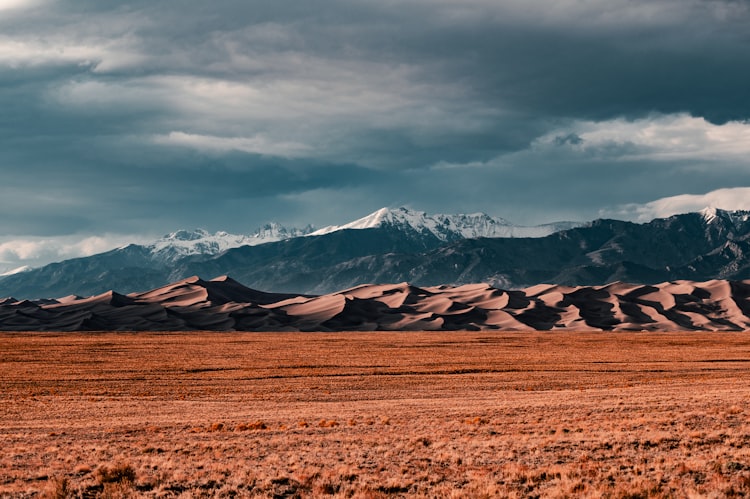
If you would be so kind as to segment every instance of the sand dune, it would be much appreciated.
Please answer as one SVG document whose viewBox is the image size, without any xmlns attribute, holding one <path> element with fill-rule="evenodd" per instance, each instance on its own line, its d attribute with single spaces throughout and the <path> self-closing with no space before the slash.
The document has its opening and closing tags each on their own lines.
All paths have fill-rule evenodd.
<svg viewBox="0 0 750 499">
<path fill-rule="evenodd" d="M 660 331 L 687 330 L 750 330 L 750 281 L 667 282 L 656 285 L 637 285 L 618 282 L 602 286 L 574 287 L 543 284 L 522 290 L 501 290 L 482 283 L 459 286 L 437 286 L 421 288 L 407 283 L 361 286 L 322 296 L 265 293 L 248 288 L 226 276 L 208 281 L 192 277 L 146 292 L 123 295 L 113 291 L 90 297 L 68 296 L 56 299 L 34 300 L 0 299 L 0 330 L 15 331 L 136 330 L 353 331 L 378 330 L 637 330 Z"/>
</svg>

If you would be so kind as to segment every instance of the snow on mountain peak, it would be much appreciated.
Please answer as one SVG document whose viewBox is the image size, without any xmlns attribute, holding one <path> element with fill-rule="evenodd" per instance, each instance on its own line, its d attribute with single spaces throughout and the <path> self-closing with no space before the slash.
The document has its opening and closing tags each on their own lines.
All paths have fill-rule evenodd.
<svg viewBox="0 0 750 499">
<path fill-rule="evenodd" d="M 364 217 L 342 225 L 336 226 L 328 226 L 311 233 L 311 236 L 323 235 L 342 230 L 351 229 L 367 229 L 381 227 L 385 225 L 407 225 L 413 228 L 417 229 L 425 225 L 427 216 L 425 212 L 412 211 L 404 207 L 395 209 L 382 208 Z"/>
<path fill-rule="evenodd" d="M 706 207 L 699 212 L 707 223 L 709 223 L 714 220 L 717 216 L 717 208 L 715 207 Z"/>
<path fill-rule="evenodd" d="M 711 223 L 719 219 L 726 220 L 735 225 L 746 223 L 750 220 L 750 211 L 739 210 L 729 211 L 710 206 L 703 209 L 699 212 L 703 219 L 707 223 Z"/>
<path fill-rule="evenodd" d="M 232 248 L 243 246 L 251 246 L 309 235 L 322 235 L 346 229 L 366 229 L 380 227 L 391 227 L 415 232 L 422 235 L 430 234 L 442 241 L 452 241 L 465 238 L 490 237 L 540 237 L 578 225 L 569 223 L 555 224 L 533 227 L 516 226 L 501 218 L 492 217 L 484 213 L 449 215 L 440 214 L 430 215 L 424 212 L 402 208 L 382 208 L 366 216 L 343 225 L 326 227 L 317 231 L 310 225 L 302 229 L 285 227 L 277 223 L 267 223 L 250 235 L 233 234 L 222 231 L 211 233 L 205 229 L 179 230 L 168 234 L 146 246 L 149 251 L 159 258 L 167 261 L 190 255 L 215 255 Z"/>
<path fill-rule="evenodd" d="M 195 229 L 193 230 L 180 230 L 167 234 L 162 238 L 163 240 L 180 241 L 193 241 L 202 239 L 210 236 L 210 233 L 203 229 Z"/>
<path fill-rule="evenodd" d="M 251 237 L 256 239 L 258 245 L 262 242 L 270 242 L 273 240 L 281 240 L 289 238 L 303 236 L 310 233 L 315 229 L 310 225 L 309 225 L 302 229 L 294 228 L 288 228 L 272 221 L 257 229 Z"/>
<path fill-rule="evenodd" d="M 404 208 L 401 208 L 397 210 L 392 210 L 388 208 L 382 208 L 366 216 L 340 226 L 328 226 L 313 232 L 309 235 L 322 235 L 341 230 L 350 229 L 366 229 L 379 227 L 386 223 L 391 223 L 402 218 L 395 214 L 394 211 L 399 211 L 403 213 L 413 213 Z"/>
<path fill-rule="evenodd" d="M 312 227 L 308 226 L 304 229 L 288 228 L 276 223 L 270 223 L 259 228 L 251 235 L 245 235 L 231 234 L 224 231 L 219 231 L 212 234 L 204 229 L 180 230 L 168 234 L 150 244 L 146 247 L 154 254 L 167 258 L 173 258 L 196 254 L 209 255 L 217 254 L 229 249 L 244 246 L 253 246 L 265 243 L 278 241 L 294 237 L 302 236 L 312 231 Z"/>
<path fill-rule="evenodd" d="M 429 215 L 425 212 L 412 210 L 402 207 L 396 209 L 382 208 L 364 217 L 343 225 L 324 227 L 308 235 L 322 235 L 346 229 L 365 229 L 390 226 L 410 229 L 420 233 L 429 233 L 441 240 L 446 241 L 467 238 L 490 237 L 542 237 L 561 230 L 580 225 L 568 222 L 531 227 L 517 226 L 499 217 L 493 217 L 484 213 L 449 215 L 441 214 Z"/>
<path fill-rule="evenodd" d="M 244 245 L 249 236 L 235 235 L 224 232 L 218 232 L 212 234 L 203 229 L 196 229 L 194 230 L 180 230 L 170 233 L 148 245 L 147 248 L 154 254 L 160 254 L 164 256 L 183 256 L 197 254 L 216 254 L 227 249 Z"/>
</svg>

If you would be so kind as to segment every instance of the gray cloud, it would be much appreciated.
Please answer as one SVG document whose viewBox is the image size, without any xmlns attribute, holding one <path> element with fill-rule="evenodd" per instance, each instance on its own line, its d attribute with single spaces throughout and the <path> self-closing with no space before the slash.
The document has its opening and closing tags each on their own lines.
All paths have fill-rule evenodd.
<svg viewBox="0 0 750 499">
<path fill-rule="evenodd" d="M 744 96 L 750 85 L 749 3 L 726 0 L 495 1 L 486 0 L 312 1 L 125 2 L 16 0 L 0 13 L 0 207 L 7 215 L 0 222 L 3 237 L 160 233 L 193 225 L 244 232 L 272 218 L 287 223 L 340 223 L 381 206 L 405 204 L 431 211 L 486 211 L 522 223 L 591 218 L 620 206 L 750 184 L 747 155 L 739 145 L 749 143 L 750 104 Z"/>
</svg>

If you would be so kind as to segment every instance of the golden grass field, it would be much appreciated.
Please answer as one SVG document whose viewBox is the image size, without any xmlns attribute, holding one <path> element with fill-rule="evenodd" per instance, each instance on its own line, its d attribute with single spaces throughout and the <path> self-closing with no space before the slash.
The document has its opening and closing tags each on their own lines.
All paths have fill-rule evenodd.
<svg viewBox="0 0 750 499">
<path fill-rule="evenodd" d="M 750 494 L 750 335 L 743 333 L 553 333 L 442 332 L 438 333 L 6 333 L 0 335 L 0 497 L 598 497 L 742 497 Z"/>
</svg>

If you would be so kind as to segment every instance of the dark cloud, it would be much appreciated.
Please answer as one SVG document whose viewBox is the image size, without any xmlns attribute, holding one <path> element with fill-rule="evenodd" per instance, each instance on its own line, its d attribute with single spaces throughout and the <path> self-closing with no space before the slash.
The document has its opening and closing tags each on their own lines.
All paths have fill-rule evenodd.
<svg viewBox="0 0 750 499">
<path fill-rule="evenodd" d="M 139 148 L 128 150 L 120 146 L 107 149 L 97 144 L 92 151 L 78 151 L 69 147 L 54 160 L 45 157 L 51 148 L 49 144 L 39 155 L 26 154 L 25 162 L 31 166 L 6 175 L 5 188 L 18 194 L 0 202 L 7 205 L 7 212 L 28 202 L 28 207 L 18 211 L 18 217 L 0 219 L 0 233 L 19 234 L 16 227 L 23 225 L 53 236 L 61 230 L 79 231 L 100 227 L 108 232 L 125 233 L 164 232 L 167 227 L 198 226 L 219 230 L 250 232 L 260 223 L 272 217 L 263 204 L 272 204 L 277 197 L 323 188 L 341 189 L 365 185 L 374 186 L 380 181 L 373 171 L 354 165 L 341 165 L 305 160 L 288 160 L 238 153 L 211 156 L 188 150 L 151 147 L 149 152 Z M 289 219 L 284 209 L 273 215 Z M 29 224 L 29 218 L 41 218 L 38 222 Z M 32 197 L 23 196 L 23 192 L 34 193 Z M 91 161 L 81 161 L 81 157 L 90 157 Z"/>
<path fill-rule="evenodd" d="M 196 225 L 242 232 L 271 219 L 292 223 L 339 223 L 385 205 L 405 204 L 431 211 L 485 211 L 520 222 L 536 223 L 561 219 L 589 219 L 612 206 L 750 184 L 745 150 L 750 104 L 744 96 L 750 86 L 750 11 L 747 2 L 684 0 L 573 2 L 411 0 L 354 2 L 341 0 L 277 1 L 39 2 L 0 12 L 0 204 L 6 215 L 0 222 L 0 234 L 46 236 L 70 233 L 158 233 Z"/>
</svg>

